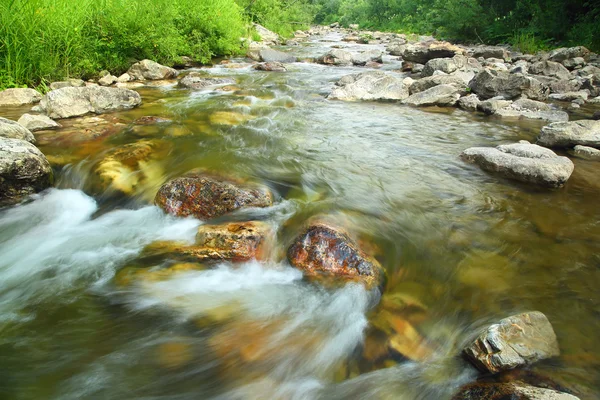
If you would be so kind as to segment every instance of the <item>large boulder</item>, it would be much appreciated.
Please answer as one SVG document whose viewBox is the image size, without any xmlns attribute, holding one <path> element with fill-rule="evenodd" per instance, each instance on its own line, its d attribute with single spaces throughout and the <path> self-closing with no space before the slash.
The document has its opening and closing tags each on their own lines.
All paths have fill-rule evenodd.
<svg viewBox="0 0 600 400">
<path fill-rule="evenodd" d="M 318 61 L 319 63 L 327 65 L 346 66 L 352 65 L 353 61 L 353 57 L 352 53 L 344 50 L 338 49 L 331 49 L 331 50 L 319 58 Z"/>
<path fill-rule="evenodd" d="M 33 89 L 27 88 L 12 88 L 0 91 L 0 106 L 17 106 L 36 103 L 40 101 L 42 97 L 40 93 Z"/>
<path fill-rule="evenodd" d="M 279 44 L 279 35 L 269 30 L 260 24 L 254 23 L 253 25 L 256 31 L 261 38 L 261 41 L 268 44 Z"/>
<path fill-rule="evenodd" d="M 420 76 L 425 77 L 432 76 L 436 71 L 440 71 L 446 74 L 450 74 L 458 69 L 456 62 L 451 58 L 437 58 L 427 61 Z"/>
<path fill-rule="evenodd" d="M 155 80 L 172 79 L 178 76 L 178 71 L 172 68 L 160 64 L 151 60 L 146 59 L 132 65 L 127 72 L 133 79 L 140 80 Z"/>
<path fill-rule="evenodd" d="M 370 62 L 382 63 L 383 62 L 382 58 L 383 54 L 380 50 L 372 49 L 374 50 L 369 50 L 361 52 L 352 56 L 352 62 L 354 65 L 363 66 Z"/>
<path fill-rule="evenodd" d="M 547 388 L 540 388 L 521 382 L 512 382 L 508 383 L 475 383 L 464 386 L 451 400 L 579 400 L 579 398 L 570 394 Z"/>
<path fill-rule="evenodd" d="M 577 47 L 566 48 L 562 48 L 556 49 L 551 52 L 549 56 L 549 60 L 556 62 L 562 62 L 568 59 L 571 59 L 579 57 L 587 59 L 590 54 L 589 50 L 583 46 L 575 46 Z"/>
<path fill-rule="evenodd" d="M 45 115 L 29 114 L 26 113 L 21 116 L 17 122 L 21 125 L 27 129 L 32 132 L 41 130 L 56 129 L 62 126 Z"/>
<path fill-rule="evenodd" d="M 431 88 L 435 86 L 442 85 L 450 85 L 454 86 L 462 91 L 466 91 L 468 87 L 468 83 L 465 83 L 464 79 L 457 75 L 435 75 L 422 78 L 416 81 L 411 85 L 409 89 L 411 94 L 418 93 Z"/>
<path fill-rule="evenodd" d="M 485 59 L 492 58 L 505 60 L 509 58 L 508 51 L 504 47 L 496 46 L 479 46 L 472 49 L 472 56 L 476 58 L 480 58 L 480 57 Z"/>
<path fill-rule="evenodd" d="M 484 69 L 475 76 L 469 85 L 472 91 L 482 99 L 486 99 L 501 96 L 507 99 L 512 99 L 523 96 L 536 100 L 543 100 L 547 99 L 549 92 L 548 87 L 544 85 L 536 79 L 517 73 L 513 74 L 506 72 L 488 69 Z"/>
<path fill-rule="evenodd" d="M 569 117 L 568 113 L 556 109 L 545 103 L 528 99 L 520 99 L 510 104 L 497 110 L 492 114 L 504 118 L 529 119 L 544 120 L 542 121 L 555 122 L 568 121 Z"/>
<path fill-rule="evenodd" d="M 260 61 L 265 62 L 270 62 L 291 63 L 296 62 L 296 57 L 287 53 L 282 52 L 274 49 L 267 48 L 265 49 L 260 49 L 259 52 Z"/>
<path fill-rule="evenodd" d="M 408 89 L 404 84 L 401 79 L 390 75 L 380 71 L 370 71 L 362 73 L 345 76 L 335 84 L 337 85 L 327 99 L 345 100 L 349 101 L 360 100 L 401 100 L 406 99 L 409 95 Z"/>
<path fill-rule="evenodd" d="M 586 120 L 581 120 L 577 121 L 552 123 L 542 128 L 540 133 L 537 139 L 537 143 L 543 146 L 555 148 L 570 148 L 576 145 L 580 145 L 592 147 L 600 149 L 600 121 Z"/>
<path fill-rule="evenodd" d="M 549 149 L 523 141 L 517 143 L 499 146 L 495 148 L 483 147 L 475 147 L 467 149 L 461 154 L 461 158 L 467 162 L 476 164 L 486 171 L 497 173 L 507 178 L 529 183 L 552 187 L 560 187 L 568 180 L 574 169 L 573 163 L 566 157 L 559 156 Z"/>
<path fill-rule="evenodd" d="M 0 137 L 4 138 L 8 138 L 24 140 L 33 143 L 36 141 L 34 136 L 29 129 L 14 121 L 4 118 L 0 117 Z"/>
<path fill-rule="evenodd" d="M 179 80 L 178 85 L 181 87 L 192 89 L 203 89 L 207 87 L 225 85 L 229 85 L 237 83 L 233 78 L 216 78 L 208 77 L 204 75 L 197 72 L 191 72 L 181 79 Z"/>
<path fill-rule="evenodd" d="M 468 346 L 464 350 L 464 355 L 480 370 L 487 373 L 495 373 L 531 364 L 544 359 L 556 356 L 560 353 L 556 336 L 551 324 L 543 313 L 536 311 L 516 315 L 503 319 L 487 328 Z"/>
<path fill-rule="evenodd" d="M 192 172 L 184 176 L 173 179 L 162 185 L 155 198 L 155 204 L 170 214 L 182 217 L 192 216 L 202 220 L 207 220 L 218 217 L 239 209 L 249 207 L 270 207 L 273 202 L 273 197 L 269 190 L 263 187 L 234 181 L 211 175 L 198 172 Z"/>
<path fill-rule="evenodd" d="M 82 87 L 86 86 L 85 82 L 83 80 L 79 79 L 72 78 L 64 81 L 51 82 L 50 86 L 49 86 L 51 90 L 54 90 L 66 87 Z"/>
<path fill-rule="evenodd" d="M 91 113 L 99 114 L 116 111 L 131 109 L 141 104 L 141 96 L 136 92 L 128 89 L 91 86 L 89 87 L 68 87 L 50 91 L 42 99 L 39 105 L 39 110 L 51 118 L 55 119 L 75 117 Z"/>
<path fill-rule="evenodd" d="M 464 110 L 471 111 L 476 111 L 480 105 L 481 103 L 477 95 L 473 94 L 469 94 L 471 95 L 465 96 L 460 98 L 457 103 L 458 107 Z"/>
<path fill-rule="evenodd" d="M 346 232 L 339 228 L 326 223 L 317 221 L 310 224 L 294 241 L 288 250 L 287 257 L 291 265 L 303 271 L 306 276 L 317 278 L 338 278 L 344 281 L 350 281 L 363 282 L 368 288 L 381 287 L 384 277 L 384 272 L 381 266 L 377 261 L 366 254 Z"/>
<path fill-rule="evenodd" d="M 407 45 L 404 51 L 401 55 L 405 61 L 408 61 L 421 64 L 426 64 L 429 60 L 437 58 L 451 58 L 458 54 L 462 54 L 464 51 L 460 48 L 447 42 L 439 42 L 436 41 L 428 43 L 414 44 Z"/>
<path fill-rule="evenodd" d="M 556 62 L 550 61 L 541 61 L 531 65 L 529 68 L 529 73 L 537 75 L 542 75 L 556 78 L 562 80 L 568 80 L 571 78 L 571 74 L 568 69 L 561 64 Z"/>
<path fill-rule="evenodd" d="M 52 169 L 46 157 L 32 144 L 24 140 L 0 137 L 0 206 L 4 206 L 16 204 L 28 196 L 43 190 L 52 185 L 53 179 Z"/>
<path fill-rule="evenodd" d="M 417 93 L 413 94 L 403 101 L 403 104 L 414 106 L 436 106 L 447 107 L 454 106 L 461 96 L 461 90 L 453 85 L 442 84 Z"/>
</svg>

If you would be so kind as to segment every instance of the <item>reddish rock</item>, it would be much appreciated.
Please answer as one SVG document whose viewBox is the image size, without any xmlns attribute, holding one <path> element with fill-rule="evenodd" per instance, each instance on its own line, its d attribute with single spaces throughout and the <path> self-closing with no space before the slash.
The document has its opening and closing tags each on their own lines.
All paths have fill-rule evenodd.
<svg viewBox="0 0 600 400">
<path fill-rule="evenodd" d="M 192 173 L 185 176 L 173 179 L 164 184 L 159 190 L 155 199 L 155 204 L 170 214 L 183 217 L 192 216 L 204 220 L 218 217 L 244 207 L 267 207 L 272 205 L 272 195 L 269 190 L 263 187 L 229 181 L 218 177 L 200 173 Z"/>
<path fill-rule="evenodd" d="M 336 228 L 323 223 L 314 223 L 309 226 L 294 242 L 288 250 L 287 256 L 290 263 L 295 267 L 302 270 L 306 275 L 315 277 L 324 276 L 333 276 L 352 281 L 364 282 L 368 288 L 380 286 L 384 276 L 383 270 L 379 263 L 362 251 L 354 241 L 344 232 Z"/>
</svg>

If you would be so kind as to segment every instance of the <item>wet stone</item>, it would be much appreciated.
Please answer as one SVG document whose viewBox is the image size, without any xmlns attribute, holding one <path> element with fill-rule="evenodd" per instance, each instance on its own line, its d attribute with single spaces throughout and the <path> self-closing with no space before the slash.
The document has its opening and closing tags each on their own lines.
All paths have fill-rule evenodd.
<svg viewBox="0 0 600 400">
<path fill-rule="evenodd" d="M 459 394 L 458 392 L 451 400 L 546 400 L 579 400 L 579 398 L 573 395 L 546 388 L 540 388 L 520 382 L 514 382 L 510 383 L 476 383 L 470 384 L 460 389 Z"/>
<path fill-rule="evenodd" d="M 191 72 L 180 80 L 177 84 L 181 87 L 193 89 L 202 89 L 213 86 L 226 85 L 230 85 L 236 83 L 234 79 L 230 78 L 211 78 L 196 72 Z"/>
</svg>

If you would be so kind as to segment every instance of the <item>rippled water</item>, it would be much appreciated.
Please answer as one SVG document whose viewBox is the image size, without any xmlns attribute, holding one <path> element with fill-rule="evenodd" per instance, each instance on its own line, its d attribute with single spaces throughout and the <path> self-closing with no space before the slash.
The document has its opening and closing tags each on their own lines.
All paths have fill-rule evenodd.
<svg viewBox="0 0 600 400">
<path fill-rule="evenodd" d="M 0 394 L 9 399 L 168 399 L 374 399 L 448 399 L 459 386 L 475 379 L 477 373 L 456 355 L 470 335 L 488 323 L 521 311 L 540 310 L 548 316 L 558 335 L 562 356 L 540 363 L 532 369 L 592 399 L 600 384 L 600 236 L 598 163 L 574 159 L 575 172 L 564 189 L 541 190 L 493 176 L 460 161 L 458 156 L 465 148 L 478 145 L 490 146 L 522 139 L 533 141 L 541 125 L 537 122 L 504 122 L 454 109 L 417 109 L 386 103 L 350 103 L 324 100 L 337 78 L 361 68 L 336 68 L 297 62 L 285 73 L 268 73 L 222 65 L 201 70 L 210 75 L 235 77 L 238 84 L 223 91 L 188 92 L 169 84 L 139 89 L 145 103 L 138 109 L 101 117 L 104 124 L 68 120 L 60 131 L 37 133 L 38 145 L 55 165 L 58 187 L 36 196 L 32 202 L 0 211 Z M 269 209 L 241 211 L 218 221 L 257 219 L 268 221 L 279 229 L 278 240 L 267 263 L 227 264 L 124 284 L 123 271 L 132 266 L 153 271 L 158 264 L 138 257 L 145 245 L 157 240 L 192 241 L 200 221 L 168 217 L 151 204 L 157 189 L 166 180 L 197 167 L 261 181 L 276 192 L 277 203 Z M 283 260 L 286 247 L 306 219 L 321 212 L 342 216 L 367 250 L 375 255 L 387 270 L 387 283 L 382 298 L 353 285 L 334 290 L 310 284 Z M 121 170 L 120 192 L 102 185 L 96 171 L 101 160 L 126 143 L 151 143 L 152 153 L 144 161 Z M 302 57 L 316 57 L 340 41 L 340 36 L 331 35 L 289 50 Z M 132 124 L 140 116 L 162 116 L 172 122 L 148 126 Z M 0 115 L 16 119 L 25 109 L 0 109 Z M 400 65 L 388 57 L 383 69 L 393 71 Z M 396 351 L 386 347 L 391 338 Z M 352 45 L 351 50 L 371 47 Z"/>
</svg>

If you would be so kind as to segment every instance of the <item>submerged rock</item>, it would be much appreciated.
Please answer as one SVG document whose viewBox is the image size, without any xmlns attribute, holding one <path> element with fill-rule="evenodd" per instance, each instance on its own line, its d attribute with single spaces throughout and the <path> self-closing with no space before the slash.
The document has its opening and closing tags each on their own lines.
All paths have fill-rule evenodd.
<svg viewBox="0 0 600 400">
<path fill-rule="evenodd" d="M 178 83 L 178 86 L 193 89 L 203 89 L 210 86 L 229 85 L 237 83 L 233 78 L 211 78 L 196 72 L 191 72 L 181 79 Z"/>
<path fill-rule="evenodd" d="M 579 400 L 579 398 L 573 395 L 546 388 L 540 388 L 521 382 L 512 382 L 508 383 L 476 383 L 470 384 L 460 389 L 459 394 L 458 392 L 451 400 L 546 400 Z"/>
<path fill-rule="evenodd" d="M 556 356 L 560 353 L 557 340 L 551 324 L 543 313 L 535 311 L 516 315 L 503 319 L 496 324 L 492 325 L 479 335 L 476 340 L 463 350 L 465 355 L 479 370 L 484 372 L 495 373 L 531 364 L 540 360 Z"/>
<path fill-rule="evenodd" d="M 132 65 L 127 72 L 130 77 L 136 80 L 157 80 L 172 79 L 178 76 L 178 71 L 172 68 L 160 64 L 151 60 L 146 59 Z"/>
<path fill-rule="evenodd" d="M 35 143 L 36 140 L 31 131 L 19 123 L 5 118 L 0 117 L 0 137 L 4 138 L 8 138 L 24 140 L 33 143 Z"/>
<path fill-rule="evenodd" d="M 12 88 L 0 91 L 0 106 L 17 106 L 36 103 L 40 101 L 42 97 L 40 93 L 33 89 L 27 88 Z"/>
<path fill-rule="evenodd" d="M 461 96 L 460 91 L 456 86 L 443 84 L 444 85 L 439 85 L 417 93 L 413 94 L 402 102 L 406 104 L 413 106 L 436 106 L 447 107 L 454 106 Z"/>
<path fill-rule="evenodd" d="M 157 193 L 154 203 L 169 214 L 182 217 L 192 216 L 202 220 L 206 220 L 224 215 L 241 208 L 252 207 L 270 207 L 273 201 L 272 195 L 267 188 L 254 185 L 241 183 L 202 173 L 192 172 L 182 177 L 173 179 L 164 184 Z"/>
<path fill-rule="evenodd" d="M 84 115 L 90 113 L 100 114 L 110 112 L 130 109 L 141 105 L 141 97 L 137 92 L 126 89 L 118 88 L 98 87 L 68 87 L 50 91 L 42 99 L 39 106 L 41 111 L 49 117 L 54 119 L 67 118 Z"/>
<path fill-rule="evenodd" d="M 537 143 L 543 146 L 555 148 L 568 148 L 580 145 L 592 147 L 600 149 L 600 121 L 586 120 L 581 120 L 577 121 L 552 123 L 542 128 L 537 140 Z"/>
<path fill-rule="evenodd" d="M 33 132 L 41 130 L 56 129 L 62 126 L 56 122 L 48 117 L 43 115 L 28 114 L 24 114 L 19 118 L 18 123 Z"/>
<path fill-rule="evenodd" d="M 51 186 L 53 181 L 53 174 L 50 164 L 44 155 L 33 145 L 26 141 L 18 139 L 0 137 L 0 206 L 4 206 L 16 204 L 28 196 L 41 191 Z"/>
<path fill-rule="evenodd" d="M 374 288 L 383 285 L 384 273 L 380 264 L 374 259 L 368 256 L 345 232 L 340 229 L 321 222 L 317 222 L 309 225 L 300 236 L 296 238 L 288 250 L 287 257 L 291 265 L 301 270 L 309 277 L 333 277 L 351 281 L 363 282 L 367 288 Z"/>
<path fill-rule="evenodd" d="M 355 100 L 401 100 L 406 99 L 409 95 L 408 87 L 404 85 L 401 79 L 395 77 L 380 71 L 370 71 L 362 73 L 345 76 L 335 84 L 337 85 L 327 99 L 354 101 Z"/>
<path fill-rule="evenodd" d="M 568 180 L 574 169 L 573 163 L 566 157 L 559 156 L 549 149 L 523 141 L 517 143 L 499 146 L 495 148 L 481 147 L 470 148 L 461 153 L 461 158 L 467 162 L 477 164 L 484 170 L 497 173 L 507 178 L 551 187 L 560 187 Z"/>
<path fill-rule="evenodd" d="M 500 96 L 506 99 L 513 99 L 523 95 L 531 99 L 538 100 L 543 100 L 547 99 L 549 92 L 549 88 L 536 79 L 517 73 L 513 74 L 506 72 L 488 69 L 484 69 L 475 76 L 469 85 L 473 92 L 483 99 L 487 99 Z"/>
</svg>

